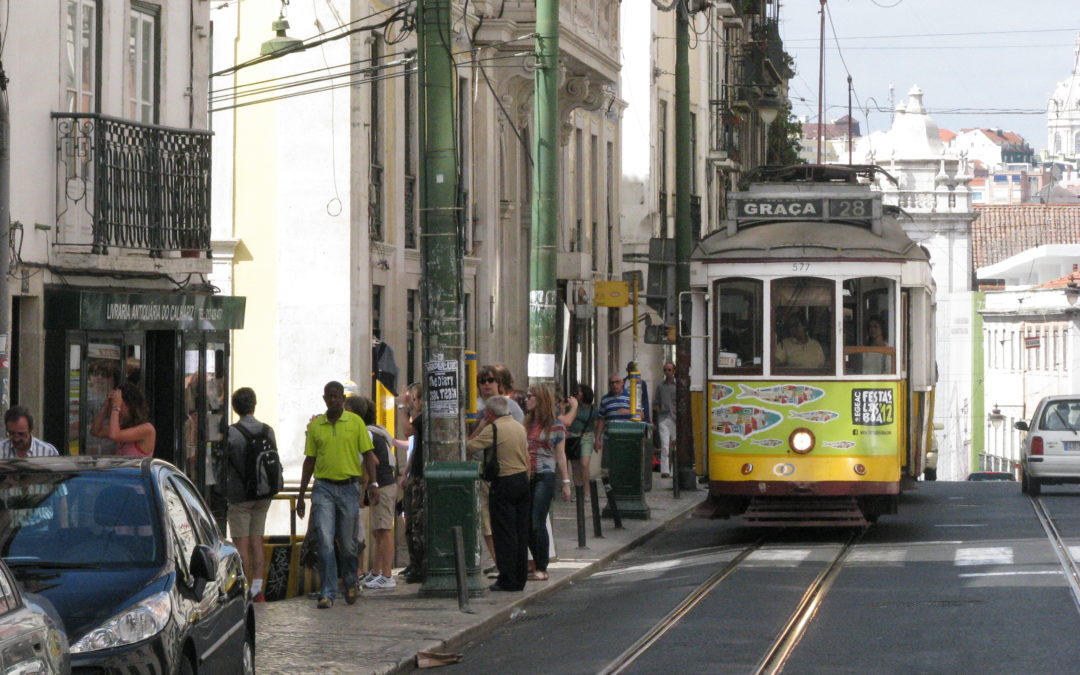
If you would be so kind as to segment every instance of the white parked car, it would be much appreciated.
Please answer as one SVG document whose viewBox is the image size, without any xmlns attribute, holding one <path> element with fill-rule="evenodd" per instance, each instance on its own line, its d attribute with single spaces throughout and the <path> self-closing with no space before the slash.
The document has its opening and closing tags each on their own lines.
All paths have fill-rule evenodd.
<svg viewBox="0 0 1080 675">
<path fill-rule="evenodd" d="M 1016 421 L 1014 428 L 1027 432 L 1021 447 L 1022 492 L 1038 497 L 1044 484 L 1080 483 L 1080 395 L 1049 396 L 1040 401 L 1030 422 Z"/>
</svg>

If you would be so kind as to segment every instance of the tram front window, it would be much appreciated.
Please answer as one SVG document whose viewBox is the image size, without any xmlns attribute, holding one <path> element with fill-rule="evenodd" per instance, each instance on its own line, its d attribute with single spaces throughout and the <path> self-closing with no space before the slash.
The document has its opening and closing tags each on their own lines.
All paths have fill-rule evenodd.
<svg viewBox="0 0 1080 675">
<path fill-rule="evenodd" d="M 716 309 L 714 335 L 720 336 L 714 345 L 714 370 L 716 374 L 760 374 L 762 370 L 762 327 L 763 281 L 745 278 L 718 279 L 713 285 L 713 294 Z"/>
<path fill-rule="evenodd" d="M 835 286 L 831 280 L 799 277 L 773 280 L 771 290 L 774 337 L 772 347 L 772 373 L 780 375 L 813 375 L 834 373 L 834 325 Z"/>
<path fill-rule="evenodd" d="M 843 281 L 844 315 L 844 373 L 848 375 L 871 374 L 891 374 L 896 372 L 894 327 L 893 322 L 895 299 L 895 285 L 893 281 L 885 278 L 867 277 Z"/>
</svg>

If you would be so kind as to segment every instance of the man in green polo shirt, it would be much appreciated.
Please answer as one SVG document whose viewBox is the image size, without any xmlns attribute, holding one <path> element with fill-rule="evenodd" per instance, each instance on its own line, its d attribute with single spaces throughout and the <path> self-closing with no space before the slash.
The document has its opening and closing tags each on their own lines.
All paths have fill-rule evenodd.
<svg viewBox="0 0 1080 675">
<path fill-rule="evenodd" d="M 362 418 L 344 409 L 344 387 L 340 382 L 332 381 L 325 385 L 323 398 L 327 409 L 325 414 L 315 417 L 308 425 L 306 432 L 305 457 L 296 505 L 296 515 L 303 519 L 306 509 L 304 499 L 312 475 L 316 480 L 312 490 L 312 521 L 309 536 L 317 536 L 321 587 L 317 608 L 324 609 L 332 607 L 337 593 L 338 572 L 344 584 L 346 603 L 353 604 L 357 598 L 358 544 L 355 536 L 362 492 L 368 492 L 370 502 L 378 501 L 378 492 L 373 490 L 376 466 L 372 442 Z M 340 549 L 342 564 L 339 571 L 334 546 L 335 538 Z"/>
</svg>

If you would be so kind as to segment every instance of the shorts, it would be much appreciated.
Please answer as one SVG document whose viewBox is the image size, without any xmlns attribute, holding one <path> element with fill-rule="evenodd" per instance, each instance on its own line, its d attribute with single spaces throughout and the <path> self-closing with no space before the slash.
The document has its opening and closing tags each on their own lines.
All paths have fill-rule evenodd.
<svg viewBox="0 0 1080 675">
<path fill-rule="evenodd" d="M 238 537 L 257 536 L 262 537 L 265 531 L 265 523 L 271 499 L 258 500 L 234 503 L 229 504 L 227 510 L 227 522 L 230 534 L 233 538 Z"/>
<path fill-rule="evenodd" d="M 492 525 L 490 509 L 490 483 L 482 480 L 480 482 L 481 520 L 481 526 L 482 536 L 487 537 L 492 536 Z"/>
<path fill-rule="evenodd" d="M 370 526 L 372 530 L 389 530 L 393 529 L 396 507 L 398 488 L 396 482 L 378 488 L 379 502 L 370 508 Z"/>
</svg>

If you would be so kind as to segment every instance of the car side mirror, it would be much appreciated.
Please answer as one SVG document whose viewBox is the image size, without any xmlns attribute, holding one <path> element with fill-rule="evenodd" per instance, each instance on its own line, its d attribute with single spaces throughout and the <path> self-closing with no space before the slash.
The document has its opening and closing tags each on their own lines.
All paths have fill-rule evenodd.
<svg viewBox="0 0 1080 675">
<path fill-rule="evenodd" d="M 1028 431 L 1029 429 L 1028 425 L 1025 421 L 1021 420 L 1014 423 L 1014 428 L 1021 431 Z"/>
<path fill-rule="evenodd" d="M 197 598 L 200 599 L 207 584 L 216 578 L 217 564 L 216 556 L 211 548 L 205 545 L 198 545 L 192 553 L 189 568 L 193 581 L 193 590 Z"/>
</svg>

